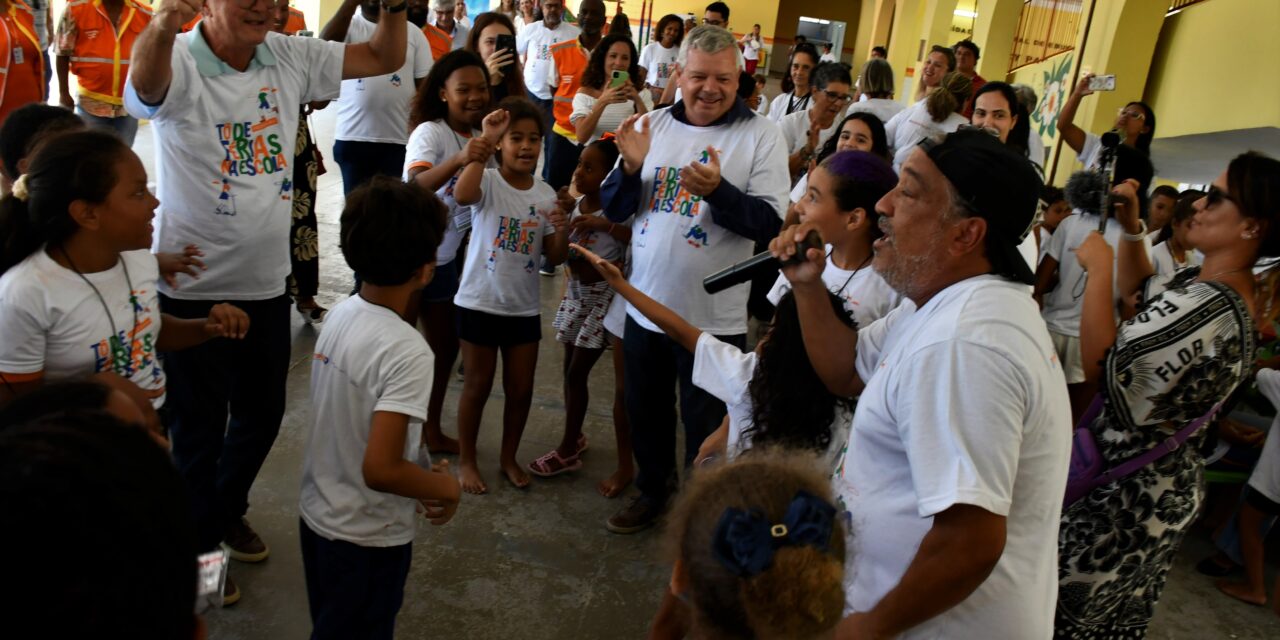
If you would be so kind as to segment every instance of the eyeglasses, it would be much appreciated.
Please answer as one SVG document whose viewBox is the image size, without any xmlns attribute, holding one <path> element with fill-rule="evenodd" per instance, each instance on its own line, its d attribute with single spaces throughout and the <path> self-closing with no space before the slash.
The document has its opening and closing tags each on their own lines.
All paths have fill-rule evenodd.
<svg viewBox="0 0 1280 640">
<path fill-rule="evenodd" d="M 840 94 L 827 90 L 823 90 L 822 92 L 826 97 L 829 100 L 838 104 L 846 104 L 852 102 L 854 96 L 847 94 Z"/>
<path fill-rule="evenodd" d="M 1122 116 L 1130 119 L 1145 120 L 1145 114 L 1141 112 L 1128 110 L 1127 108 L 1120 108 L 1118 111 L 1118 116 Z"/>
<path fill-rule="evenodd" d="M 711 19 L 705 19 L 704 17 L 703 24 L 706 25 L 722 27 L 726 24 L 723 20 Z"/>
<path fill-rule="evenodd" d="M 1230 202 L 1238 205 L 1237 201 L 1231 196 L 1212 184 L 1208 190 L 1206 196 L 1206 208 L 1214 207 L 1224 202 Z"/>
<path fill-rule="evenodd" d="M 236 5 L 243 10 L 251 10 L 257 8 L 260 2 L 266 5 L 266 10 L 275 10 L 289 5 L 288 0 L 256 0 L 239 0 Z"/>
</svg>

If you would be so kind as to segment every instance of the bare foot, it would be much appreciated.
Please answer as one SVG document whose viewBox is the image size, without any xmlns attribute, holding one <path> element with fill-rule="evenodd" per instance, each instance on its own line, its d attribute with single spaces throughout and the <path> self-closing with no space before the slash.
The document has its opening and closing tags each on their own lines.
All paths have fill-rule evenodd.
<svg viewBox="0 0 1280 640">
<path fill-rule="evenodd" d="M 1247 585 L 1243 583 L 1223 580 L 1218 580 L 1216 584 L 1219 590 L 1225 594 L 1246 603 L 1259 606 L 1266 604 L 1266 596 L 1265 591 L 1260 593 L 1254 591 Z"/>
<path fill-rule="evenodd" d="M 426 445 L 430 453 L 437 454 L 457 455 L 460 451 L 458 441 L 436 430 L 437 435 L 433 435 L 430 431 L 424 428 L 423 433 L 423 441 Z"/>
<path fill-rule="evenodd" d="M 471 494 L 480 495 L 487 493 L 487 487 L 474 463 L 464 463 L 460 465 L 460 483 L 464 491 Z"/>
<path fill-rule="evenodd" d="M 633 481 L 633 472 L 629 470 L 625 470 L 619 469 L 611 476 L 598 484 L 598 490 L 601 495 L 607 498 L 614 498 L 621 494 Z"/>
<path fill-rule="evenodd" d="M 518 463 L 505 464 L 505 463 L 501 465 L 501 471 L 515 488 L 520 489 L 526 488 L 530 485 L 531 481 L 530 477 Z"/>
</svg>

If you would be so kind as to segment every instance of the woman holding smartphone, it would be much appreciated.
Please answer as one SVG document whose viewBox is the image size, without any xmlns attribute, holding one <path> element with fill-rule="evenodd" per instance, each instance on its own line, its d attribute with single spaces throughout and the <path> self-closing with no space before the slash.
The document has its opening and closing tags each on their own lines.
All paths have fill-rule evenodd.
<svg viewBox="0 0 1280 640">
<path fill-rule="evenodd" d="M 606 36 L 594 50 L 584 73 L 579 91 L 574 98 L 570 122 L 574 125 L 578 143 L 584 145 L 595 141 L 605 134 L 614 132 L 624 119 L 638 113 L 642 114 L 652 109 L 652 98 L 648 91 L 644 91 L 635 46 L 630 38 L 617 34 Z"/>
<path fill-rule="evenodd" d="M 508 96 L 525 96 L 524 81 L 519 69 L 515 40 L 515 27 L 510 18 L 500 12 L 487 12 L 479 15 L 475 20 L 474 28 L 470 31 L 465 49 L 479 55 L 488 68 L 491 97 L 490 104 L 495 105 Z"/>
<path fill-rule="evenodd" d="M 1092 169 L 1097 166 L 1102 148 L 1099 135 L 1086 132 L 1073 123 L 1082 98 L 1092 94 L 1097 90 L 1113 90 L 1091 87 L 1091 81 L 1096 77 L 1091 73 L 1083 76 L 1063 105 L 1059 118 L 1058 127 L 1064 142 L 1076 153 L 1079 160 L 1086 169 Z M 1120 109 L 1112 127 L 1124 138 L 1121 142 L 1148 155 L 1156 127 L 1156 116 L 1151 107 L 1144 102 L 1134 101 Z"/>
</svg>

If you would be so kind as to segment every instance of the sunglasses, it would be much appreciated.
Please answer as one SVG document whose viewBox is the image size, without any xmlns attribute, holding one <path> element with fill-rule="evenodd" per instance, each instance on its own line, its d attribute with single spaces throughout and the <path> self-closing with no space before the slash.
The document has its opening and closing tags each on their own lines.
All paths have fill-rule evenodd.
<svg viewBox="0 0 1280 640">
<path fill-rule="evenodd" d="M 1126 108 L 1121 108 L 1118 112 L 1118 116 L 1123 116 L 1127 118 L 1141 121 L 1145 119 L 1145 114 L 1141 112 L 1129 110 Z"/>
<path fill-rule="evenodd" d="M 1211 185 L 1208 190 L 1206 196 L 1206 208 L 1214 207 L 1224 202 L 1230 202 L 1238 205 L 1238 203 L 1234 198 L 1224 191 L 1213 185 Z"/>
</svg>

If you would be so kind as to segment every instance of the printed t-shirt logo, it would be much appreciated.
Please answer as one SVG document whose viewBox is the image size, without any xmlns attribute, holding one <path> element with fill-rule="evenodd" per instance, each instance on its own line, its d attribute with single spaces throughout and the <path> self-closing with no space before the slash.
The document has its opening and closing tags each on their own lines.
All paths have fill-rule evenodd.
<svg viewBox="0 0 1280 640">
<path fill-rule="evenodd" d="M 231 178 L 245 178 L 286 172 L 284 178 L 276 183 L 280 186 L 280 196 L 282 200 L 291 200 L 293 184 L 288 174 L 291 168 L 285 153 L 284 141 L 282 135 L 277 90 L 273 87 L 262 87 L 256 93 L 255 100 L 258 113 L 257 121 L 226 122 L 215 125 L 215 131 L 224 150 L 224 156 L 221 163 L 221 179 L 213 183 L 220 188 L 217 204 L 214 211 L 218 215 L 236 215 L 235 195 Z"/>
<path fill-rule="evenodd" d="M 696 249 L 710 244 L 711 240 L 707 231 L 698 222 L 702 209 L 703 198 L 693 194 L 683 187 L 680 177 L 681 166 L 660 166 L 654 168 L 654 179 L 652 192 L 647 209 L 649 214 L 675 214 L 681 216 L 681 234 L 688 244 Z M 710 163 L 710 155 L 705 149 L 698 153 L 696 162 L 704 165 Z M 640 236 L 645 235 L 648 231 L 648 215 L 641 225 Z M 643 239 L 638 239 L 639 246 L 644 246 Z"/>
<path fill-rule="evenodd" d="M 530 273 L 537 268 L 533 255 L 535 247 L 540 248 L 539 235 L 542 224 L 538 207 L 531 204 L 528 208 L 528 216 L 500 216 L 498 229 L 493 241 L 486 263 L 486 268 L 490 271 L 494 271 L 500 254 L 510 254 L 525 258 L 524 270 Z"/>
<path fill-rule="evenodd" d="M 132 327 L 88 345 L 93 353 L 95 364 L 95 373 L 110 371 L 130 380 L 137 372 L 151 369 L 150 377 L 157 381 L 162 379 L 162 372 L 156 364 L 154 334 L 148 331 L 152 326 L 153 322 L 150 316 L 150 308 L 140 303 L 140 297 L 146 294 L 146 290 L 133 290 L 130 298 L 131 312 L 139 317 L 137 323 Z"/>
</svg>

